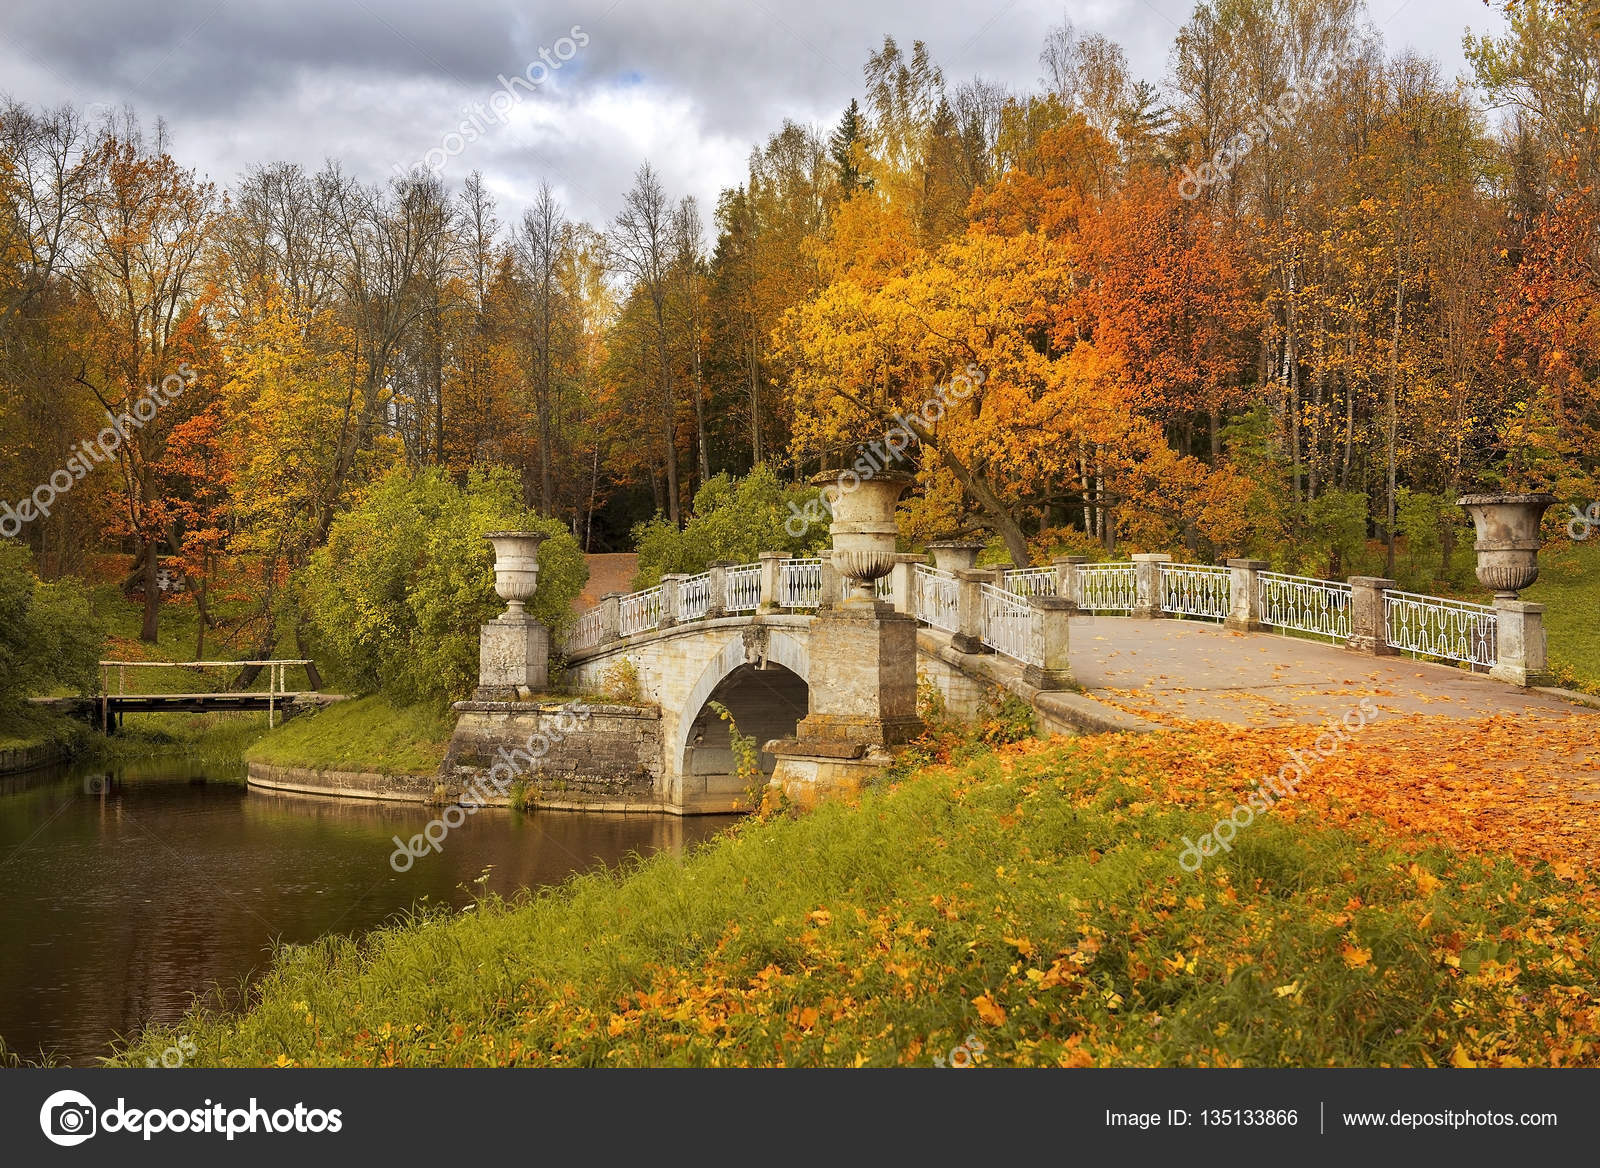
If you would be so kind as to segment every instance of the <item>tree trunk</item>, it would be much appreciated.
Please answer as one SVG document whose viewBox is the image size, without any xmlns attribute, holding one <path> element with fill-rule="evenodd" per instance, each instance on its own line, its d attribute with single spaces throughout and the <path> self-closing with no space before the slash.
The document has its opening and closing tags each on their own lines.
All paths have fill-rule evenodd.
<svg viewBox="0 0 1600 1168">
<path fill-rule="evenodd" d="M 297 653 L 302 658 L 310 661 L 311 655 L 306 646 L 304 616 L 297 613 L 294 628 L 294 633 Z M 311 662 L 304 667 L 311 690 L 320 691 L 323 687 L 323 681 L 315 663 Z"/>
<path fill-rule="evenodd" d="M 146 538 L 147 549 L 144 562 L 144 594 L 143 617 L 140 641 L 153 644 L 157 642 L 160 598 L 158 583 L 159 560 L 157 540 Z"/>
<path fill-rule="evenodd" d="M 1387 390 L 1386 465 L 1386 575 L 1392 578 L 1395 566 L 1396 544 L 1396 454 L 1398 355 L 1403 307 L 1403 271 L 1397 257 L 1397 274 L 1391 342 L 1391 358 Z"/>
<path fill-rule="evenodd" d="M 693 389 L 697 436 L 699 476 L 702 484 L 711 477 L 704 406 L 704 390 L 697 292 L 694 285 L 694 276 L 691 271 L 687 281 L 686 291 L 690 308 L 690 321 Z"/>
<path fill-rule="evenodd" d="M 921 443 L 934 449 L 968 495 L 975 501 L 985 514 L 988 526 L 1003 539 L 1013 562 L 1019 566 L 1025 566 L 1031 561 L 1026 540 L 1017 522 L 978 471 L 968 468 L 962 461 L 939 442 L 933 432 L 912 416 L 902 414 L 901 421 L 911 429 Z"/>
<path fill-rule="evenodd" d="M 759 380 L 759 364 L 757 360 L 757 343 L 752 321 L 748 351 L 748 363 L 751 420 L 752 466 L 761 464 L 762 459 L 762 439 L 760 419 Z"/>
<path fill-rule="evenodd" d="M 204 660 L 205 634 L 209 619 L 205 595 L 204 575 L 198 583 L 194 591 L 196 610 L 197 638 L 194 660 Z"/>
<path fill-rule="evenodd" d="M 676 527 L 681 528 L 680 499 L 676 443 L 676 407 L 669 374 L 667 332 L 664 314 L 664 306 L 658 296 L 656 307 L 658 338 L 658 376 L 663 418 L 666 466 L 666 486 L 669 521 Z"/>
</svg>

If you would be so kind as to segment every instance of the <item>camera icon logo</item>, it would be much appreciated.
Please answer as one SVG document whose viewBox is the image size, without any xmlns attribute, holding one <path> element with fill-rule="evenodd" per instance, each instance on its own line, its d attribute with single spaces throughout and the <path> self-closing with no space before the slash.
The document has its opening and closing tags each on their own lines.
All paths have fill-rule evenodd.
<svg viewBox="0 0 1600 1168">
<path fill-rule="evenodd" d="M 62 1090 L 54 1093 L 45 1100 L 40 1112 L 40 1126 L 47 1139 L 58 1146 L 75 1146 L 96 1135 L 97 1109 L 91 1100 L 81 1093 L 73 1090 Z"/>
</svg>

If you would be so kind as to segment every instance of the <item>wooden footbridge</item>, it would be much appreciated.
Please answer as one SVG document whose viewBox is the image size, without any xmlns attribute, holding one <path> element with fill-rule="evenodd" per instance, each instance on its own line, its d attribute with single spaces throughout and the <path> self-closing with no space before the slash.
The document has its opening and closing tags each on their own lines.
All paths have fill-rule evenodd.
<svg viewBox="0 0 1600 1168">
<path fill-rule="evenodd" d="M 309 659 L 274 659 L 266 660 L 156 661 L 99 661 L 103 680 L 100 694 L 34 700 L 36 704 L 48 706 L 95 725 L 108 735 L 120 729 L 124 713 L 157 712 L 203 713 L 221 711 L 267 711 L 270 727 L 309 705 L 322 705 L 342 700 L 342 695 L 326 694 L 317 689 L 289 690 L 286 676 L 292 668 L 307 667 L 308 684 L 316 676 L 314 663 Z M 266 690 L 214 690 L 206 692 L 128 692 L 128 671 L 153 668 L 214 669 L 236 670 L 251 667 L 267 670 L 268 686 Z M 110 683 L 113 669 L 116 677 L 115 693 Z"/>
</svg>

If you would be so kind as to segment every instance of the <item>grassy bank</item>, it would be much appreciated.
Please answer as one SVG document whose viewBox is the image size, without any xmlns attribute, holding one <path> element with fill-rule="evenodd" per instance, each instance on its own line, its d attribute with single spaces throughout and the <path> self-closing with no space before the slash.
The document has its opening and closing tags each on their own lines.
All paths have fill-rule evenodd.
<svg viewBox="0 0 1600 1168">
<path fill-rule="evenodd" d="M 1183 837 L 1198 839 L 1266 766 L 1306 736 L 1303 729 L 1083 739 L 937 750 L 917 769 L 850 806 L 831 804 L 800 818 L 753 821 L 682 860 L 660 856 L 622 873 L 591 874 L 517 904 L 485 901 L 468 913 L 424 918 L 355 940 L 337 937 L 282 952 L 243 1016 L 193 1015 L 171 1031 L 147 1034 L 125 1054 L 134 1066 L 185 1033 L 203 1064 L 397 1065 L 930 1064 L 973 1036 L 987 1065 L 1597 1063 L 1599 957 L 1593 945 L 1600 895 L 1559 861 L 1517 860 L 1485 841 L 1481 855 L 1442 845 L 1440 834 L 1405 827 L 1444 819 L 1458 792 L 1433 809 L 1427 775 L 1417 774 L 1417 795 L 1369 816 L 1348 802 L 1370 781 L 1375 801 L 1394 786 L 1366 739 L 1317 769 L 1315 793 L 1263 815 L 1197 875 L 1179 868 Z"/>
<path fill-rule="evenodd" d="M 395 774 L 433 774 L 441 763 L 453 728 L 454 716 L 432 705 L 396 706 L 380 695 L 336 703 L 318 712 L 302 714 L 255 742 L 245 753 L 246 761 L 283 766 Z"/>
<path fill-rule="evenodd" d="M 1564 683 L 1600 694 L 1600 535 L 1580 543 L 1575 541 L 1548 547 L 1540 554 L 1540 579 L 1522 594 L 1523 599 L 1546 605 L 1545 619 L 1551 663 Z"/>
<path fill-rule="evenodd" d="M 25 749 L 57 742 L 70 750 L 80 750 L 87 737 L 87 728 L 81 723 L 53 711 L 33 708 L 25 705 L 0 717 L 0 750 Z"/>
<path fill-rule="evenodd" d="M 247 749 L 267 732 L 267 715 L 263 712 L 219 712 L 202 714 L 162 713 L 125 715 L 122 728 L 118 733 L 108 737 L 93 733 L 84 752 L 90 758 L 105 761 L 131 760 L 163 755 L 182 754 L 190 757 L 237 763 Z"/>
</svg>

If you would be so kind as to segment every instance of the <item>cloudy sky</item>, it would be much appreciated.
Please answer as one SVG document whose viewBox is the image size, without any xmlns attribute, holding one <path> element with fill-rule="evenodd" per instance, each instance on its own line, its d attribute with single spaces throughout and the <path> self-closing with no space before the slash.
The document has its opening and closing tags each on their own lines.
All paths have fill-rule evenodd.
<svg viewBox="0 0 1600 1168">
<path fill-rule="evenodd" d="M 436 149 L 452 186 L 473 169 L 483 171 L 506 219 L 516 215 L 542 177 L 550 181 L 574 215 L 600 222 L 612 215 L 635 167 L 648 157 L 672 195 L 699 195 L 708 220 L 719 188 L 740 182 L 750 148 L 786 118 L 828 126 L 861 87 L 861 64 L 887 33 L 905 48 L 923 38 L 953 84 L 976 73 L 1021 89 L 1037 84 L 1039 49 L 1049 28 L 1067 16 L 1080 31 L 1098 31 L 1123 44 L 1135 76 L 1162 80 L 1172 39 L 1193 0 L 722 0 L 57 0 L 8 0 L 0 25 L 0 92 L 35 104 L 132 105 L 147 124 L 165 118 L 179 159 L 226 185 L 252 163 L 288 158 L 315 170 L 329 156 L 364 178 L 378 179 Z M 1500 31 L 1504 22 L 1480 0 L 1368 0 L 1370 17 L 1392 51 L 1408 45 L 1439 60 L 1448 76 L 1464 71 L 1461 34 Z M 503 97 L 501 78 L 528 74 L 540 52 L 533 87 L 515 86 Z M 475 141 L 445 137 L 476 121 Z"/>
</svg>

